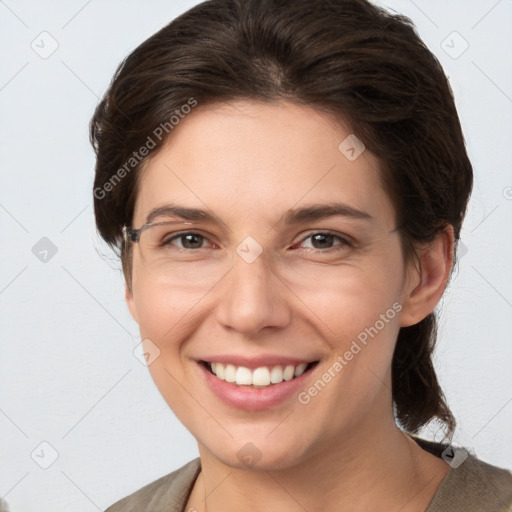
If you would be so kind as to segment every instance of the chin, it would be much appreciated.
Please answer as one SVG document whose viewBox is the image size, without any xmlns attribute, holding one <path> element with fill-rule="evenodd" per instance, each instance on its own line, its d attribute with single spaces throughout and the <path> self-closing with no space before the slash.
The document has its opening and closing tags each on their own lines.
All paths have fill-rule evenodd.
<svg viewBox="0 0 512 512">
<path fill-rule="evenodd" d="M 284 436 L 287 440 L 286 444 L 280 439 L 270 440 L 262 436 L 248 435 L 232 438 L 214 446 L 211 439 L 200 447 L 201 457 L 205 451 L 225 465 L 240 470 L 263 471 L 275 471 L 290 468 L 300 464 L 305 457 L 305 447 L 301 446 L 300 439 L 294 439 L 294 435 Z"/>
</svg>

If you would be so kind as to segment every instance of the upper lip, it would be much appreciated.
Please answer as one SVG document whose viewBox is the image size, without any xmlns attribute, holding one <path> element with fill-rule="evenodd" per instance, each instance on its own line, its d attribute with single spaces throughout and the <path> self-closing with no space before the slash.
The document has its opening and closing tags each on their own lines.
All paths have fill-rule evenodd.
<svg viewBox="0 0 512 512">
<path fill-rule="evenodd" d="M 255 369 L 261 367 L 284 366 L 291 365 L 296 366 L 303 363 L 306 364 L 318 361 L 318 358 L 300 358 L 281 355 L 264 355 L 252 357 L 241 355 L 214 355 L 210 356 L 206 356 L 199 361 L 214 363 L 231 364 L 238 367 L 245 367 L 251 369 Z"/>
</svg>

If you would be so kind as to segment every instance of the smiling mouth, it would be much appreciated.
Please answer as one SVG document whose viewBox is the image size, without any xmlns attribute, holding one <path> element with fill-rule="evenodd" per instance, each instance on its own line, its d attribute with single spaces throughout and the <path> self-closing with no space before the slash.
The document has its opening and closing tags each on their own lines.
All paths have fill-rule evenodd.
<svg viewBox="0 0 512 512">
<path fill-rule="evenodd" d="M 243 366 L 236 366 L 232 364 L 226 364 L 218 362 L 213 362 L 201 361 L 207 370 L 214 375 L 220 380 L 240 386 L 246 386 L 260 388 L 266 388 L 283 382 L 293 380 L 310 371 L 319 362 L 302 363 L 295 365 L 278 365 L 257 367 L 253 370 Z"/>
</svg>

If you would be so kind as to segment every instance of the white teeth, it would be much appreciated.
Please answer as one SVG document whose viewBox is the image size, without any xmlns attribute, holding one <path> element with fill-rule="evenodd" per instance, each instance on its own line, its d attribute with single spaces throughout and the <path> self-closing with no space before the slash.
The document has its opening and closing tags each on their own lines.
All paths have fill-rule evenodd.
<svg viewBox="0 0 512 512">
<path fill-rule="evenodd" d="M 299 364 L 295 369 L 294 375 L 295 377 L 299 376 L 304 373 L 305 370 L 307 366 L 306 362 L 302 364 Z"/>
<path fill-rule="evenodd" d="M 225 377 L 225 366 L 221 364 L 214 363 L 212 363 L 212 367 L 215 364 L 215 369 L 212 368 L 212 369 L 215 374 L 216 374 L 218 378 L 223 380 Z"/>
<path fill-rule="evenodd" d="M 272 384 L 277 384 L 284 381 L 288 381 L 303 374 L 308 366 L 308 363 L 301 363 L 296 366 L 292 365 L 267 367 L 259 367 L 252 371 L 246 367 L 236 367 L 232 364 L 214 363 L 210 363 L 210 367 L 213 373 L 221 380 L 231 383 L 235 383 L 239 386 L 243 385 L 248 386 L 266 387 Z"/>
<path fill-rule="evenodd" d="M 273 367 L 270 373 L 270 382 L 274 384 L 279 383 L 283 381 L 283 371 L 281 366 L 276 366 L 274 367 Z"/>
<path fill-rule="evenodd" d="M 257 386 L 268 386 L 270 383 L 270 370 L 266 367 L 261 367 L 254 370 L 252 374 L 252 385 Z"/>
<path fill-rule="evenodd" d="M 286 382 L 287 381 L 291 380 L 294 376 L 294 371 L 295 369 L 293 365 L 287 365 L 283 373 L 283 378 Z"/>
<path fill-rule="evenodd" d="M 237 385 L 252 385 L 252 371 L 245 367 L 239 367 L 236 371 L 236 377 L 235 381 Z"/>
<path fill-rule="evenodd" d="M 234 365 L 229 364 L 225 366 L 224 380 L 227 382 L 231 382 L 229 383 L 235 382 L 236 378 L 236 369 Z M 217 369 L 219 366 L 223 366 L 222 363 L 217 363 Z"/>
</svg>

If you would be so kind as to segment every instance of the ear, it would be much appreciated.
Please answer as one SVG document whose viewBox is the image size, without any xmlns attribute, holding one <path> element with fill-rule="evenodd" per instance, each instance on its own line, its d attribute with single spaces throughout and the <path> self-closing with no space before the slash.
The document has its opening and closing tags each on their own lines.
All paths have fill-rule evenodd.
<svg viewBox="0 0 512 512">
<path fill-rule="evenodd" d="M 133 292 L 130 288 L 126 282 L 125 289 L 125 300 L 127 304 L 128 308 L 133 319 L 138 323 L 138 316 L 136 310 L 135 301 L 134 299 Z"/>
<path fill-rule="evenodd" d="M 408 271 L 409 275 L 403 301 L 403 307 L 400 318 L 400 326 L 404 327 L 417 324 L 433 311 L 444 293 L 452 268 L 454 256 L 454 236 L 453 227 L 449 225 L 436 235 L 432 242 L 417 248 L 417 252 L 419 261 L 411 261 Z"/>
</svg>

